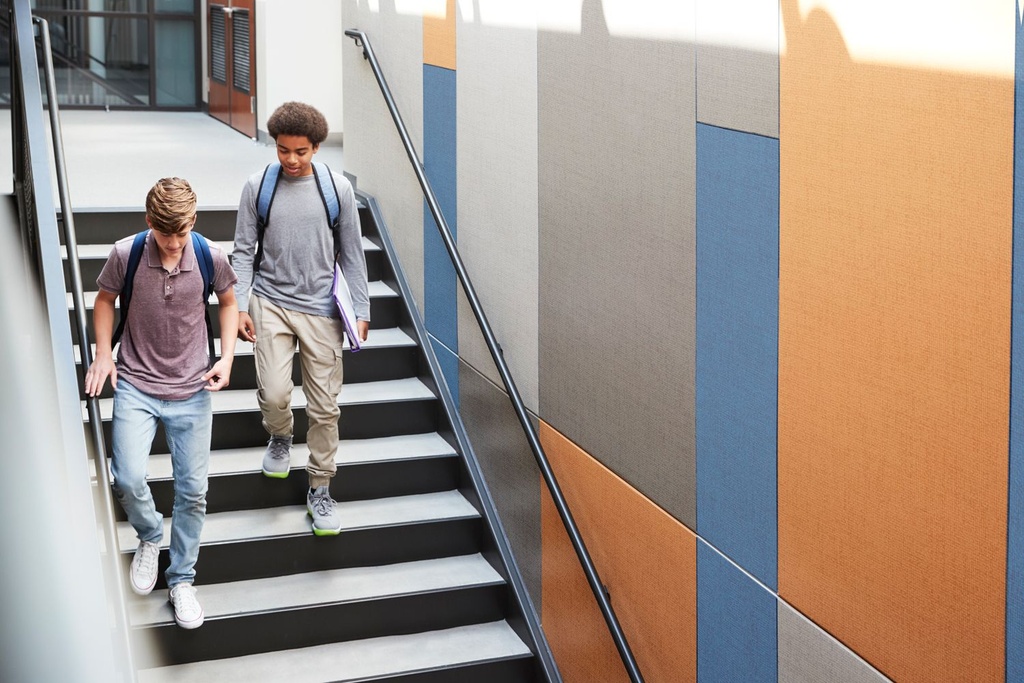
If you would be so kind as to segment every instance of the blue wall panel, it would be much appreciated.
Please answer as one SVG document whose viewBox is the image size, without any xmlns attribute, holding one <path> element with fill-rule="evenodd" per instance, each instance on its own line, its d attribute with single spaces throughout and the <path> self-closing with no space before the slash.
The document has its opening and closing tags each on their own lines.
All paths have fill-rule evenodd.
<svg viewBox="0 0 1024 683">
<path fill-rule="evenodd" d="M 751 579 L 704 542 L 698 541 L 697 556 L 697 678 L 700 683 L 732 683 L 743 681 L 774 683 L 778 680 L 778 640 L 777 601 L 776 596 Z"/>
<path fill-rule="evenodd" d="M 777 590 L 777 410 L 779 275 L 779 140 L 700 124 L 697 128 L 697 322 L 696 379 L 697 533 L 771 588 Z"/>
<path fill-rule="evenodd" d="M 1011 376 L 1010 459 L 1007 597 L 1007 681 L 1024 681 L 1024 29 L 1018 11 L 1015 15 L 1017 22 L 1016 43 L 1014 166 L 1012 343 Z"/>
<path fill-rule="evenodd" d="M 423 68 L 424 122 L 423 162 L 425 173 L 433 189 L 453 236 L 457 237 L 456 112 L 456 71 L 425 64 Z M 424 317 L 427 329 L 451 351 L 458 353 L 456 275 L 426 201 L 424 201 Z"/>
</svg>

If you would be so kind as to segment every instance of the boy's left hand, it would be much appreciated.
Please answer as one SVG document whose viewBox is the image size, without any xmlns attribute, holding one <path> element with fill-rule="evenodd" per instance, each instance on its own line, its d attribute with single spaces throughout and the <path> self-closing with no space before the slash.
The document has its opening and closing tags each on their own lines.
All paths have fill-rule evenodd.
<svg viewBox="0 0 1024 683">
<path fill-rule="evenodd" d="M 357 332 L 359 335 L 362 342 L 367 342 L 368 334 L 370 327 L 369 321 L 361 320 L 357 320 Z"/>
<path fill-rule="evenodd" d="M 204 388 L 208 391 L 219 391 L 229 385 L 232 362 L 224 359 L 219 359 L 207 373 L 202 376 L 202 379 L 208 383 Z"/>
</svg>

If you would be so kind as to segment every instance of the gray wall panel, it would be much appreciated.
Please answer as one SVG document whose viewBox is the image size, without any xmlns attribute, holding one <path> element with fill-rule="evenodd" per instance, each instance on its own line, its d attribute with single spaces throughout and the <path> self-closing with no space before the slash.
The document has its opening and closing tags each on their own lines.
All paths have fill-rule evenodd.
<svg viewBox="0 0 1024 683">
<path fill-rule="evenodd" d="M 537 31 L 487 25 L 478 19 L 457 24 L 458 69 L 457 75 L 458 163 L 458 245 L 495 334 L 501 344 L 525 404 L 535 412 L 538 408 L 538 265 L 537 140 Z M 468 303 L 460 295 L 459 320 L 459 349 L 461 358 L 500 385 L 500 381 Z"/>
<path fill-rule="evenodd" d="M 540 474 L 524 434 L 505 393 L 465 363 L 460 363 L 461 412 L 475 452 L 480 462 L 489 490 L 496 503 L 502 524 L 510 540 L 516 560 L 538 613 L 541 608 L 541 565 Z"/>
<path fill-rule="evenodd" d="M 413 170 L 369 65 L 352 41 L 348 38 L 343 62 L 345 139 L 345 171 L 357 176 L 357 188 L 377 197 L 400 256 L 401 261 L 421 311 L 423 303 L 423 197 Z M 423 30 L 421 17 L 397 14 L 392 3 L 380 3 L 380 11 L 372 10 L 367 0 L 343 0 L 343 20 L 345 28 L 359 28 L 367 33 L 417 152 L 422 156 L 423 126 Z"/>
<path fill-rule="evenodd" d="M 784 602 L 778 601 L 778 683 L 886 683 L 888 679 L 837 640 Z"/>
<path fill-rule="evenodd" d="M 694 47 L 692 41 L 610 36 L 605 26 L 599 2 L 584 2 L 583 34 L 542 31 L 538 37 L 540 230 L 540 416 L 691 528 L 695 527 L 694 357 L 695 353 L 695 121 Z M 679 16 L 694 17 L 692 0 L 688 7 L 665 9 Z"/>
<path fill-rule="evenodd" d="M 697 118 L 699 122 L 778 138 L 779 132 L 779 0 L 737 0 L 727 3 L 716 0 L 697 0 L 696 36 Z"/>
</svg>

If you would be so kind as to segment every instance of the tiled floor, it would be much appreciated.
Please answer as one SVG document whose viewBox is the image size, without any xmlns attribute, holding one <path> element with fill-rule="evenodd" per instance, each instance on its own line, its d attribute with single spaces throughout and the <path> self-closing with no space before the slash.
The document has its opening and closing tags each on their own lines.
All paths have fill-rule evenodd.
<svg viewBox="0 0 1024 683">
<path fill-rule="evenodd" d="M 185 177 L 192 185 L 203 208 L 236 207 L 246 177 L 276 159 L 273 147 L 255 142 L 204 113 L 97 111 L 66 110 L 61 112 L 61 126 L 72 206 L 76 209 L 142 207 L 149 188 L 162 176 Z M 342 147 L 323 145 L 315 158 L 339 172 L 343 170 Z M 0 164 L 3 169 L 0 193 L 12 192 L 10 144 L 0 146 Z M 10 130 L 10 111 L 0 111 L 0 130 Z"/>
</svg>

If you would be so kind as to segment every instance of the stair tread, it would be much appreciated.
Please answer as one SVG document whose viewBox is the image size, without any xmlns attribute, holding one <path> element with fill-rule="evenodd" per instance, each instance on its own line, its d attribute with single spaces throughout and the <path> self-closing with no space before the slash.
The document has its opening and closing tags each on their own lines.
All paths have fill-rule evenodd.
<svg viewBox="0 0 1024 683">
<path fill-rule="evenodd" d="M 367 341 L 363 342 L 362 348 L 367 350 L 371 349 L 413 347 L 417 344 L 411 337 L 398 327 L 391 328 L 371 329 L 368 335 Z M 239 339 L 236 345 L 235 353 L 236 357 L 243 356 L 253 355 L 253 344 Z M 81 355 L 80 348 L 76 343 L 74 351 L 76 365 L 81 362 Z M 221 343 L 219 337 L 214 340 L 215 346 L 215 352 L 219 357 Z M 350 345 L 346 336 L 343 348 L 349 349 Z M 93 356 L 95 356 L 95 344 L 91 344 Z M 116 349 L 114 353 L 116 359 Z"/>
<path fill-rule="evenodd" d="M 77 248 L 79 259 L 106 259 L 109 255 L 114 245 L 110 243 L 104 244 L 79 244 Z M 214 243 L 218 245 L 225 253 L 230 254 L 232 253 L 234 246 L 233 240 L 222 241 L 217 239 Z M 381 251 L 381 248 L 364 236 L 362 239 L 362 244 L 364 251 Z M 66 258 L 66 246 L 61 245 L 60 249 L 62 258 Z"/>
<path fill-rule="evenodd" d="M 408 635 L 379 637 L 292 650 L 286 650 L 139 671 L 139 683 L 152 683 L 227 680 L 244 680 L 248 683 L 274 682 L 285 680 L 294 683 L 333 681 L 362 681 L 418 672 L 530 656 L 529 650 L 505 620 Z"/>
<path fill-rule="evenodd" d="M 379 280 L 372 280 L 368 282 L 368 293 L 370 298 L 396 298 L 400 295 L 387 284 Z M 98 292 L 93 290 L 83 292 L 83 301 L 87 311 L 91 311 L 94 307 Z M 67 291 L 66 296 L 67 307 L 70 311 L 73 307 L 73 294 Z M 217 304 L 217 294 L 212 294 L 209 299 L 210 304 Z M 115 300 L 115 309 L 119 309 L 120 300 Z"/>
<path fill-rule="evenodd" d="M 331 604 L 385 599 L 391 597 L 450 590 L 466 587 L 504 584 L 503 579 L 478 552 L 473 555 L 456 556 L 371 567 L 359 567 L 308 572 L 274 577 L 197 586 L 206 619 L 228 618 L 279 610 L 296 609 Z M 145 597 L 133 597 L 129 603 L 130 621 L 133 627 L 169 626 L 174 620 L 165 590 L 158 590 Z"/>
<path fill-rule="evenodd" d="M 341 440 L 335 461 L 339 467 L 356 464 L 456 456 L 456 451 L 437 432 L 431 433 L 361 439 Z M 216 450 L 212 452 L 209 470 L 210 476 L 254 472 L 260 472 L 265 446 Z M 149 480 L 169 479 L 172 475 L 170 454 L 154 454 L 149 457 L 148 476 Z M 308 460 L 308 447 L 304 444 L 297 444 L 292 448 L 291 468 L 302 468 Z"/>
<path fill-rule="evenodd" d="M 456 490 L 367 500 L 345 501 L 337 503 L 342 522 L 342 534 L 352 530 L 422 523 L 430 521 L 476 518 L 480 515 L 469 501 Z M 207 515 L 201 537 L 202 544 L 239 542 L 250 540 L 312 534 L 305 504 L 289 506 L 221 512 Z M 137 534 L 128 522 L 117 522 L 118 544 L 122 552 L 133 552 L 138 544 Z M 164 518 L 164 532 L 160 547 L 167 548 L 170 537 L 170 518 Z"/>
<path fill-rule="evenodd" d="M 428 400 L 436 398 L 427 386 L 418 378 L 406 378 L 402 379 L 344 384 L 337 403 L 342 406 L 420 400 Z M 213 413 L 246 412 L 259 410 L 256 395 L 256 389 L 228 389 L 212 393 L 211 398 Z M 293 391 L 291 405 L 293 410 L 305 408 L 307 400 L 300 386 L 296 386 Z M 113 398 L 101 398 L 99 402 L 100 412 L 103 420 L 109 420 L 112 414 Z M 81 405 L 83 420 L 88 420 L 87 403 L 82 400 Z"/>
</svg>

